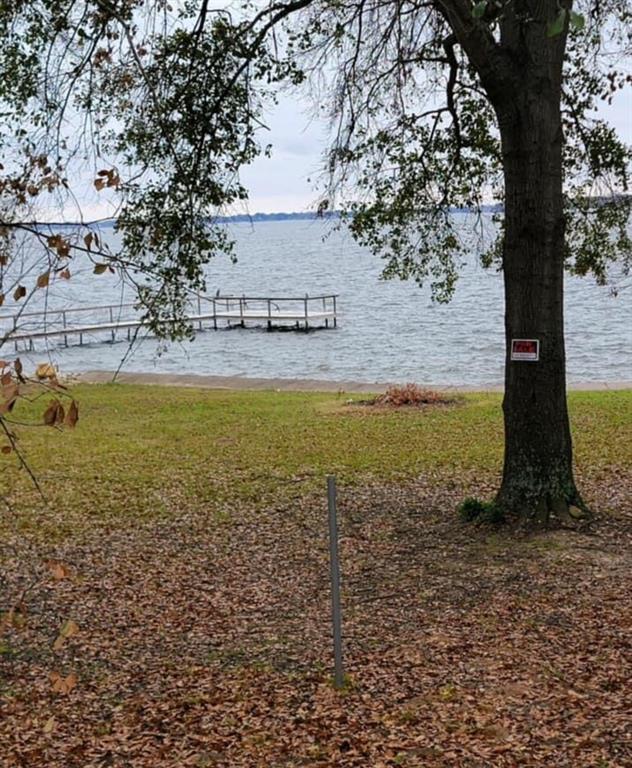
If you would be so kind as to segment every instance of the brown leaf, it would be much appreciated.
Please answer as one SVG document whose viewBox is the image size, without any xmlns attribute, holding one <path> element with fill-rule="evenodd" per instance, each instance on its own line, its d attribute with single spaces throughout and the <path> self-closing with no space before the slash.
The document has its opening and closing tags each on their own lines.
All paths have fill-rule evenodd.
<svg viewBox="0 0 632 768">
<path fill-rule="evenodd" d="M 39 380 L 52 379 L 56 378 L 56 372 L 54 367 L 49 363 L 42 363 L 37 366 L 36 371 L 36 376 Z"/>
<path fill-rule="evenodd" d="M 99 264 L 95 264 L 94 271 L 93 269 L 94 274 L 98 274 L 96 275 L 102 274 L 107 271 L 109 265 L 101 263 L 97 263 Z"/>
<path fill-rule="evenodd" d="M 52 400 L 46 409 L 43 415 L 43 421 L 46 426 L 54 426 L 58 423 L 59 417 L 59 409 L 62 407 L 58 400 Z"/>
<path fill-rule="evenodd" d="M 55 693 L 66 694 L 70 693 L 77 684 L 77 677 L 75 673 L 71 673 L 67 676 L 63 677 L 57 672 L 50 673 L 50 680 L 52 684 L 52 688 Z"/>
<path fill-rule="evenodd" d="M 27 292 L 26 288 L 22 285 L 19 285 L 15 290 L 13 294 L 14 301 L 18 301 L 25 296 Z"/>
<path fill-rule="evenodd" d="M 0 293 L 0 305 L 1 307 L 4 303 L 5 298 L 5 294 L 4 293 Z"/>
<path fill-rule="evenodd" d="M 63 279 L 68 280 L 71 278 L 71 274 L 68 268 L 66 268 L 59 273 L 59 277 Z"/>
<path fill-rule="evenodd" d="M 51 573 L 54 579 L 57 581 L 72 577 L 72 572 L 69 566 L 61 561 L 55 560 L 48 560 L 45 564 Z"/>
<path fill-rule="evenodd" d="M 66 426 L 70 428 L 74 428 L 79 420 L 78 406 L 77 402 L 73 398 L 66 414 L 65 421 Z"/>
<path fill-rule="evenodd" d="M 16 397 L 19 393 L 19 385 L 13 381 L 13 379 L 9 377 L 8 381 L 2 381 L 2 395 L 6 400 L 10 400 Z"/>
<path fill-rule="evenodd" d="M 84 242 L 88 250 L 90 250 L 94 237 L 93 233 L 89 232 L 84 237 Z"/>
<path fill-rule="evenodd" d="M 73 619 L 68 619 L 62 626 L 60 633 L 63 636 L 68 638 L 73 636 L 79 632 L 79 628 L 77 624 Z"/>
<path fill-rule="evenodd" d="M 3 454 L 7 454 L 11 453 L 13 449 L 11 445 L 7 444 L 3 445 L 1 449 L 0 449 Z"/>
<path fill-rule="evenodd" d="M 53 650 L 58 651 L 63 647 L 67 639 L 73 636 L 79 632 L 79 626 L 72 620 L 68 620 L 63 624 L 53 645 Z"/>
<path fill-rule="evenodd" d="M 43 732 L 48 735 L 52 733 L 56 725 L 56 721 L 54 716 L 51 716 L 46 722 L 43 728 Z"/>
<path fill-rule="evenodd" d="M 40 275 L 37 279 L 37 288 L 44 288 L 48 286 L 50 281 L 50 272 L 47 272 Z"/>
<path fill-rule="evenodd" d="M 94 185 L 97 191 L 101 190 L 106 186 L 106 182 L 104 178 L 98 178 L 94 180 Z"/>
<path fill-rule="evenodd" d="M 53 645 L 53 649 L 54 651 L 58 651 L 62 648 L 65 643 L 66 639 L 62 634 L 59 634 L 56 639 Z"/>
</svg>

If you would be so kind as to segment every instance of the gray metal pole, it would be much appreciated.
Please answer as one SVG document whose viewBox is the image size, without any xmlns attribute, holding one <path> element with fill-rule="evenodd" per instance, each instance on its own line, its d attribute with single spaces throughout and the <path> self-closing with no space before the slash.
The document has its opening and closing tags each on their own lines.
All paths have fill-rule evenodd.
<svg viewBox="0 0 632 768">
<path fill-rule="evenodd" d="M 336 481 L 335 476 L 328 476 L 327 481 L 329 520 L 330 563 L 332 610 L 332 615 L 334 650 L 334 686 L 339 689 L 344 686 L 343 657 L 342 648 L 342 622 L 340 592 L 340 571 L 338 549 L 338 535 L 336 501 Z"/>
</svg>

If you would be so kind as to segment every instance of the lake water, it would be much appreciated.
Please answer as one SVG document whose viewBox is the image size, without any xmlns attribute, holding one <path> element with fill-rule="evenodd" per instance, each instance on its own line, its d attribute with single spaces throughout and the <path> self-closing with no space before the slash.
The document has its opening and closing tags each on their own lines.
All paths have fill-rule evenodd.
<svg viewBox="0 0 632 768">
<path fill-rule="evenodd" d="M 338 329 L 311 333 L 268 333 L 263 329 L 207 331 L 190 343 L 172 344 L 162 354 L 155 339 L 146 339 L 136 345 L 127 358 L 123 370 L 149 372 L 186 373 L 335 380 L 346 379 L 375 382 L 414 382 L 431 384 L 483 386 L 502 384 L 504 354 L 502 277 L 495 271 L 482 269 L 474 255 L 463 270 L 453 301 L 447 305 L 432 303 L 429 293 L 413 283 L 380 280 L 382 261 L 355 244 L 347 232 L 329 232 L 331 225 L 318 221 L 283 221 L 230 225 L 237 242 L 237 265 L 224 258 L 215 259 L 208 269 L 208 293 L 269 295 L 340 294 Z M 632 288 L 615 298 L 591 279 L 566 278 L 566 316 L 569 383 L 607 382 L 632 379 Z M 64 373 L 115 369 L 127 351 L 126 343 L 93 343 L 66 349 L 39 341 L 35 352 L 21 355 L 31 363 L 41 362 L 48 354 Z M 132 299 L 113 275 L 76 274 L 67 284 L 60 281 L 52 287 L 49 302 L 52 306 L 78 306 Z"/>
</svg>

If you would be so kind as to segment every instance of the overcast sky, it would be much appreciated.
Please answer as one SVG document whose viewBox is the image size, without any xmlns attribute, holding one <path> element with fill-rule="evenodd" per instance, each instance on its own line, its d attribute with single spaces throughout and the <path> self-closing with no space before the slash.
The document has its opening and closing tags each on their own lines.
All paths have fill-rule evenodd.
<svg viewBox="0 0 632 768">
<path fill-rule="evenodd" d="M 273 145 L 273 153 L 271 158 L 260 157 L 254 164 L 243 171 L 242 180 L 250 192 L 248 213 L 299 212 L 313 210 L 318 196 L 316 183 L 322 167 L 323 152 L 327 145 L 327 125 L 313 118 L 314 109 L 292 97 L 282 96 L 275 110 L 266 116 L 266 123 L 269 129 L 260 136 L 262 144 L 269 143 Z M 621 137 L 628 143 L 632 144 L 632 89 L 628 88 L 625 92 L 619 92 L 612 106 L 603 106 L 600 111 L 617 129 Z M 95 193 L 90 177 L 86 185 L 86 196 L 82 198 L 82 211 L 84 220 L 113 216 L 114 206 L 108 205 L 106 193 Z M 79 213 L 76 207 L 72 206 L 66 209 L 64 219 L 77 220 Z"/>
<path fill-rule="evenodd" d="M 327 131 L 325 125 L 310 119 L 305 106 L 289 98 L 284 98 L 274 113 L 268 116 L 269 141 L 273 146 L 273 155 L 271 159 L 260 158 L 243 173 L 243 179 L 251 193 L 249 207 L 251 213 L 258 212 L 302 211 L 312 208 L 317 195 L 314 186 L 314 179 L 322 165 L 322 153 L 326 143 Z M 628 88 L 625 92 L 619 92 L 612 106 L 605 106 L 599 111 L 617 130 L 619 134 L 627 143 L 632 144 L 632 89 Z M 312 183 L 307 182 L 312 177 Z"/>
</svg>

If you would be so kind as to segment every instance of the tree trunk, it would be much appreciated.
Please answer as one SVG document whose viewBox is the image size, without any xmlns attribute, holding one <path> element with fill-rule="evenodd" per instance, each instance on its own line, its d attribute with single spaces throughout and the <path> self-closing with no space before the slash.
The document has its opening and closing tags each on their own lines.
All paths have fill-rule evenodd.
<svg viewBox="0 0 632 768">
<path fill-rule="evenodd" d="M 572 444 L 567 407 L 563 307 L 564 255 L 565 226 L 562 189 L 562 136 L 559 93 L 554 84 L 525 76 L 523 95 L 519 93 L 510 120 L 500 120 L 505 178 L 505 226 L 503 260 L 505 299 L 506 360 L 504 401 L 505 449 L 502 484 L 496 502 L 504 511 L 522 517 L 548 522 L 550 516 L 567 517 L 571 505 L 584 509 L 575 485 L 572 462 Z M 518 339 L 539 340 L 539 361 L 511 360 L 512 341 Z"/>
</svg>

